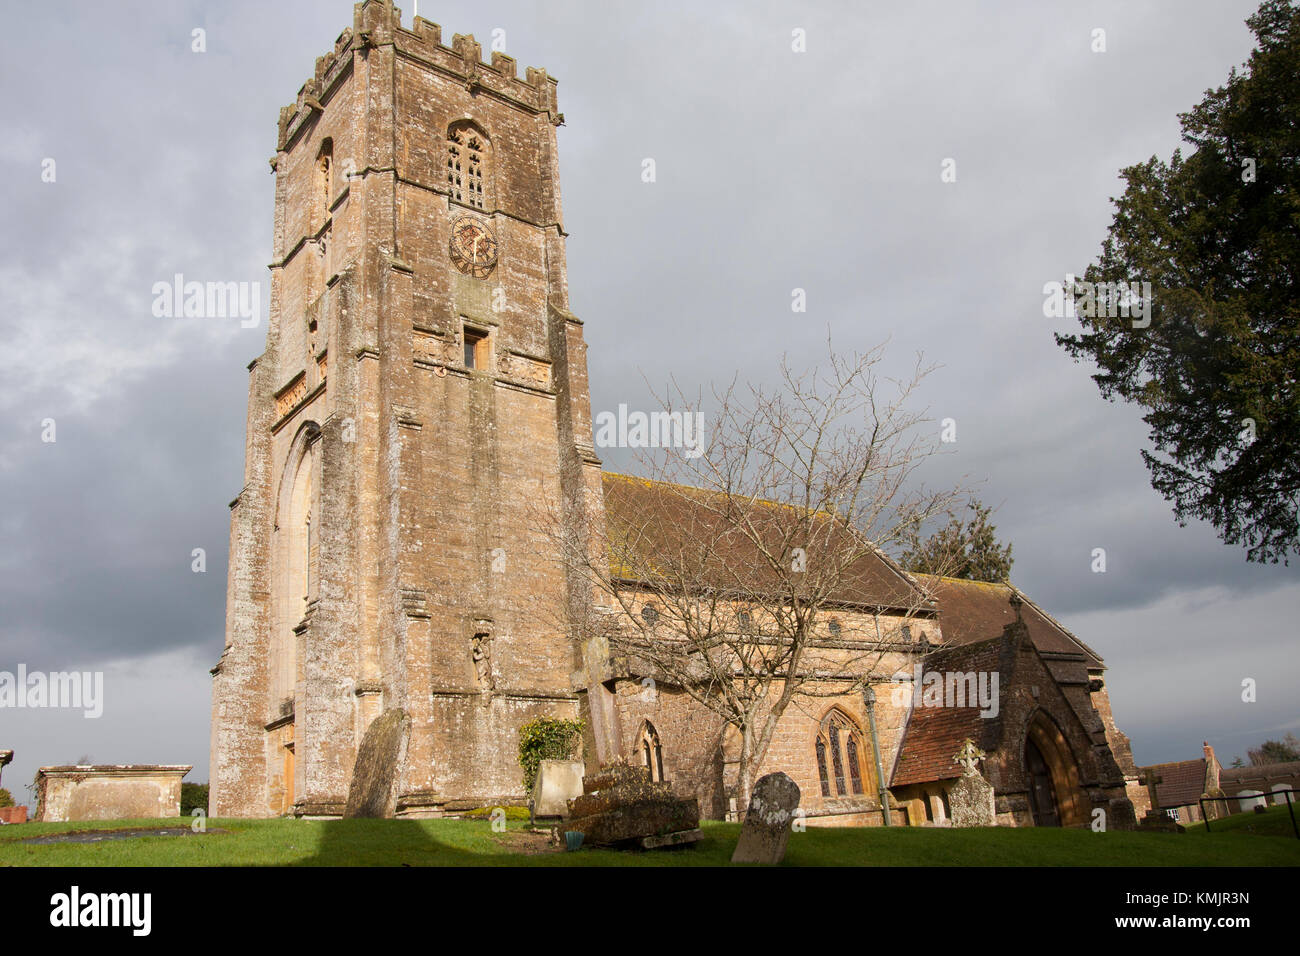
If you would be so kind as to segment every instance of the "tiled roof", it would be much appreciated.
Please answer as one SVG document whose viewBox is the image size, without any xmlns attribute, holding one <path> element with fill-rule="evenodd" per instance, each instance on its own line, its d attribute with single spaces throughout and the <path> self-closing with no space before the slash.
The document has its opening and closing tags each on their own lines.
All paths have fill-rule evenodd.
<svg viewBox="0 0 1300 956">
<path fill-rule="evenodd" d="M 1300 760 L 1259 765 L 1251 765 L 1237 768 L 1225 767 L 1220 772 L 1220 786 L 1227 793 L 1229 783 L 1235 784 L 1259 780 L 1278 781 L 1294 778 L 1300 778 Z"/>
<path fill-rule="evenodd" d="M 1157 807 L 1164 809 L 1196 804 L 1205 791 L 1206 775 L 1206 759 L 1190 760 L 1160 764 L 1139 768 L 1147 781 L 1154 775 Z"/>
<path fill-rule="evenodd" d="M 1001 635 L 1004 626 L 1013 622 L 1017 615 L 1011 602 L 1013 595 L 1021 599 L 1021 615 L 1033 643 L 1041 654 L 1061 653 L 1083 655 L 1091 668 L 1103 666 L 1101 658 L 1012 585 L 917 574 L 913 576 L 920 586 L 931 591 L 938 600 L 940 629 L 946 646 L 982 641 Z"/>
<path fill-rule="evenodd" d="M 916 707 L 910 716 L 890 785 L 894 787 L 959 777 L 963 770 L 953 759 L 967 738 L 986 751 L 998 738 L 998 717 L 981 717 L 980 709 L 977 705 L 968 707 Z M 1001 640 L 987 640 L 936 651 L 925 658 L 925 671 L 969 671 L 991 673 L 1000 670 Z"/>
<path fill-rule="evenodd" d="M 862 549 L 866 543 L 850 528 L 826 513 L 807 519 L 791 506 L 767 501 L 740 504 L 718 492 L 605 472 L 602 477 L 611 568 L 615 577 L 669 587 L 680 581 L 740 593 L 782 590 L 789 578 L 772 570 L 765 553 L 788 556 L 792 547 L 803 548 L 810 566 L 819 553 L 834 553 L 836 548 Z M 841 574 L 840 586 L 829 597 L 834 602 L 897 609 L 917 609 L 926 598 L 905 573 L 879 551 L 869 550 Z M 743 520 L 756 530 L 752 537 L 740 532 L 736 526 Z"/>
</svg>

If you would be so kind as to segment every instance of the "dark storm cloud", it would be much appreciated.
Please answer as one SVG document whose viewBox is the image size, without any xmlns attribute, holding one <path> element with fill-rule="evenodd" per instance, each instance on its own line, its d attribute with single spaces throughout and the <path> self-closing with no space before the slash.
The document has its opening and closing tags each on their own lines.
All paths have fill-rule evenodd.
<svg viewBox="0 0 1300 956">
<path fill-rule="evenodd" d="M 800 365 L 820 360 L 828 329 L 838 349 L 864 349 L 890 338 L 889 371 L 899 373 L 919 349 L 940 366 L 920 395 L 935 417 L 958 420 L 956 453 L 935 463 L 930 481 L 975 480 L 1016 552 L 1016 580 L 1047 608 L 1100 633 L 1079 633 L 1109 659 L 1127 731 L 1156 741 L 1147 759 L 1181 757 L 1188 745 L 1164 725 L 1176 705 L 1144 692 L 1140 681 L 1159 662 L 1130 652 L 1141 634 L 1118 639 L 1124 612 L 1160 601 L 1165 652 L 1187 655 L 1186 688 L 1209 694 L 1232 655 L 1178 594 L 1210 588 L 1243 602 L 1256 593 L 1274 609 L 1297 594 L 1294 571 L 1250 566 L 1203 527 L 1178 529 L 1137 458 L 1144 434 L 1134 409 L 1108 405 L 1050 338 L 1065 326 L 1042 316 L 1042 283 L 1087 266 L 1105 233 L 1119 168 L 1178 146 L 1176 117 L 1248 55 L 1250 2 L 1146 5 L 920 4 L 435 4 L 424 0 L 420 14 L 489 45 L 498 27 L 512 56 L 556 74 L 567 125 L 559 131 L 572 309 L 586 321 L 594 410 L 651 405 L 643 379 L 695 389 L 719 380 L 771 381 L 780 352 Z M 206 673 L 222 646 L 228 509 L 241 484 L 246 363 L 262 350 L 266 326 L 153 317 L 150 288 L 178 272 L 197 280 L 260 281 L 267 308 L 275 119 L 352 16 L 351 2 L 0 5 L 25 34 L 0 60 L 4 137 L 0 147 L 0 274 L 10 306 L 0 316 L 8 357 L 0 366 L 0 481 L 3 485 L 0 669 L 150 662 L 118 688 L 144 688 L 152 666 L 172 690 L 156 698 L 125 691 L 103 721 L 128 732 L 155 706 L 183 708 L 173 735 L 156 737 L 159 759 L 205 762 Z M 62 721 L 17 743 L 20 762 L 75 758 L 77 725 Z M 1280 638 L 1257 648 L 1257 667 L 1282 672 L 1293 654 Z M 1107 29 L 1108 52 L 1089 52 L 1092 28 Z M 1095 547 L 1107 549 L 1107 574 L 1088 570 Z M 57 160 L 57 183 L 40 182 L 42 158 Z M 207 549 L 207 573 L 190 572 L 192 549 Z M 940 162 L 957 160 L 957 183 L 940 183 Z M 206 29 L 207 53 L 190 53 L 192 29 Z M 791 289 L 806 290 L 808 312 L 791 313 Z M 57 420 L 57 443 L 39 441 L 44 418 Z M 792 29 L 806 30 L 807 53 L 790 51 Z M 655 159 L 657 182 L 641 182 L 643 159 Z M 151 759 L 134 751 L 97 759 Z"/>
</svg>

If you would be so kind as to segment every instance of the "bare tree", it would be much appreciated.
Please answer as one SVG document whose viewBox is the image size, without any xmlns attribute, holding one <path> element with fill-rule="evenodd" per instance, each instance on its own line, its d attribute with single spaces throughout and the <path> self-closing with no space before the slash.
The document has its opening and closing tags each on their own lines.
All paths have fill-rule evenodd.
<svg viewBox="0 0 1300 956">
<path fill-rule="evenodd" d="M 593 511 L 568 501 L 546 523 L 563 536 L 564 563 L 595 595 L 579 612 L 583 644 L 641 674 L 680 688 L 735 730 L 739 745 L 738 804 L 744 808 L 779 721 L 797 698 L 841 696 L 888 677 L 873 673 L 888 643 L 900 639 L 901 621 L 932 606 L 927 595 L 882 553 L 902 548 L 919 525 L 953 508 L 957 490 L 929 491 L 917 480 L 916 469 L 938 450 L 937 432 L 906 404 L 930 370 L 919 358 L 908 379 L 894 380 L 879 375 L 883 345 L 863 354 L 831 355 L 826 366 L 798 373 L 783 359 L 776 388 L 730 386 L 714 393 L 709 408 L 676 390 L 662 397 L 664 408 L 649 424 L 660 446 L 637 451 L 638 478 L 612 482 L 605 492 L 606 526 L 571 521 L 575 511 Z M 854 608 L 872 616 L 875 632 L 853 640 L 827 631 L 828 609 Z M 701 444 L 661 439 L 691 435 L 694 417 L 707 424 Z"/>
</svg>

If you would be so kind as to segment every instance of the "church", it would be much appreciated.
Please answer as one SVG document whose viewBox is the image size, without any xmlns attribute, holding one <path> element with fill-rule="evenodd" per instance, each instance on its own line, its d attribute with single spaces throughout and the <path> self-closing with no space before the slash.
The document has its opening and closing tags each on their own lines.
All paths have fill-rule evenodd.
<svg viewBox="0 0 1300 956">
<path fill-rule="evenodd" d="M 232 503 L 225 647 L 213 674 L 210 783 L 212 815 L 334 817 L 342 814 L 362 735 L 380 713 L 401 707 L 411 719 L 396 808 L 398 817 L 436 816 L 527 801 L 517 756 L 519 726 L 542 715 L 584 720 L 587 768 L 619 759 L 642 763 L 716 820 L 736 812 L 736 740 L 727 725 L 669 681 L 648 695 L 637 661 L 612 656 L 579 635 L 592 593 L 557 554 L 556 537 L 538 526 L 529 504 L 542 498 L 576 503 L 559 518 L 573 531 L 620 526 L 665 488 L 604 470 L 594 445 L 582 319 L 570 312 L 555 130 L 562 122 L 555 78 L 495 50 L 487 62 L 472 35 L 443 40 L 439 26 L 417 16 L 408 30 L 389 0 L 366 0 L 278 121 L 269 321 L 265 351 L 250 363 L 244 483 Z M 834 651 L 870 641 L 882 651 L 867 692 L 826 693 L 785 712 L 760 769 L 794 778 L 809 825 L 946 825 L 954 817 L 948 796 L 965 774 L 988 782 L 997 824 L 1065 826 L 1131 826 L 1146 800 L 1128 744 L 1111 714 L 1102 659 L 1013 586 L 911 575 L 879 553 L 852 592 L 839 595 L 821 642 Z M 972 698 L 936 703 L 920 691 L 956 674 L 976 676 Z M 656 597 L 632 579 L 618 582 L 633 607 L 649 615 Z M 690 522 L 691 495 L 675 494 L 675 504 Z"/>
</svg>

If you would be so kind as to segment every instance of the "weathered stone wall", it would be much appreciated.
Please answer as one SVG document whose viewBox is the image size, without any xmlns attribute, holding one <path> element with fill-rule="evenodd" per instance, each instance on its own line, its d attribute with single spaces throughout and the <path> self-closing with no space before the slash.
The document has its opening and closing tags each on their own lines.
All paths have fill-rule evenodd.
<svg viewBox="0 0 1300 956">
<path fill-rule="evenodd" d="M 1057 795 L 1069 802 L 1060 808 L 1063 826 L 1090 825 L 1092 809 L 1105 809 L 1109 825 L 1131 825 L 1132 810 L 1125 789 L 1123 775 L 1110 752 L 1100 719 L 1074 685 L 1058 685 L 1056 677 L 1026 638 L 1007 643 L 1001 666 L 1001 696 L 997 752 L 986 761 L 985 775 L 996 791 L 999 825 L 1032 826 L 1033 822 L 1028 796 L 1030 785 L 1023 758 L 1032 720 L 1041 713 L 1077 768 L 1077 780 L 1067 793 Z M 1080 713 L 1093 718 L 1085 723 Z"/>
<path fill-rule="evenodd" d="M 1113 756 L 1123 776 L 1125 792 L 1133 807 L 1137 819 L 1141 820 L 1151 808 L 1148 790 L 1142 782 L 1140 773 L 1133 757 L 1130 739 L 1119 728 L 1116 723 L 1102 671 L 1090 673 L 1090 684 L 1089 703 L 1102 721 L 1105 736 Z"/>
<path fill-rule="evenodd" d="M 555 81 L 536 69 L 519 79 L 513 59 L 495 53 L 487 64 L 473 38 L 456 36 L 443 47 L 439 27 L 423 20 L 404 30 L 391 3 L 367 0 L 280 121 L 276 158 L 275 239 L 267 349 L 251 369 L 245 487 L 233 507 L 226 650 L 214 674 L 212 783 L 214 811 L 226 814 L 337 814 L 343 807 L 359 740 L 380 709 L 401 706 L 413 721 L 398 812 L 433 812 L 449 802 L 524 797 L 515 756 L 518 724 L 539 714 L 578 715 L 573 675 L 582 663 L 568 624 L 573 591 L 536 516 L 543 504 L 579 487 L 599 488 L 599 464 L 592 451 L 582 324 L 569 314 L 555 142 Z M 472 119 L 490 140 L 484 209 L 454 201 L 445 182 L 448 125 Z M 451 223 L 465 214 L 489 225 L 498 238 L 498 262 L 487 277 L 461 274 L 448 257 Z M 300 575 L 285 491 L 305 453 L 311 470 L 309 557 Z M 464 326 L 489 335 L 477 368 L 464 366 Z"/>
<path fill-rule="evenodd" d="M 869 723 L 861 693 L 835 693 L 835 685 L 810 684 L 815 695 L 796 698 L 780 721 L 761 766 L 755 769 L 752 779 L 780 770 L 792 778 L 802 791 L 801 807 L 810 825 L 876 825 L 883 823 Z M 739 744 L 736 734 L 719 716 L 690 698 L 682 689 L 638 675 L 631 675 L 615 682 L 619 734 L 622 750 L 635 763 L 643 762 L 636 745 L 647 719 L 660 736 L 666 777 L 682 795 L 698 797 L 704 818 L 724 818 L 735 794 L 739 767 Z M 890 778 L 910 708 L 912 667 L 922 648 L 922 641 L 938 641 L 938 623 L 932 618 L 898 613 L 877 616 L 850 609 L 828 610 L 815 654 L 829 667 L 851 662 L 872 673 L 899 677 L 899 683 L 877 683 L 875 712 L 883 776 Z M 815 745 L 824 718 L 833 710 L 840 710 L 858 729 L 861 736 L 860 768 L 864 793 L 839 795 L 832 780 L 831 796 L 822 795 Z M 627 594 L 633 613 L 655 597 L 632 589 Z M 896 809 L 894 823 L 906 822 L 905 813 Z M 828 627 L 832 618 L 841 626 L 837 636 Z M 909 627 L 910 639 L 903 639 L 902 625 Z"/>
</svg>

